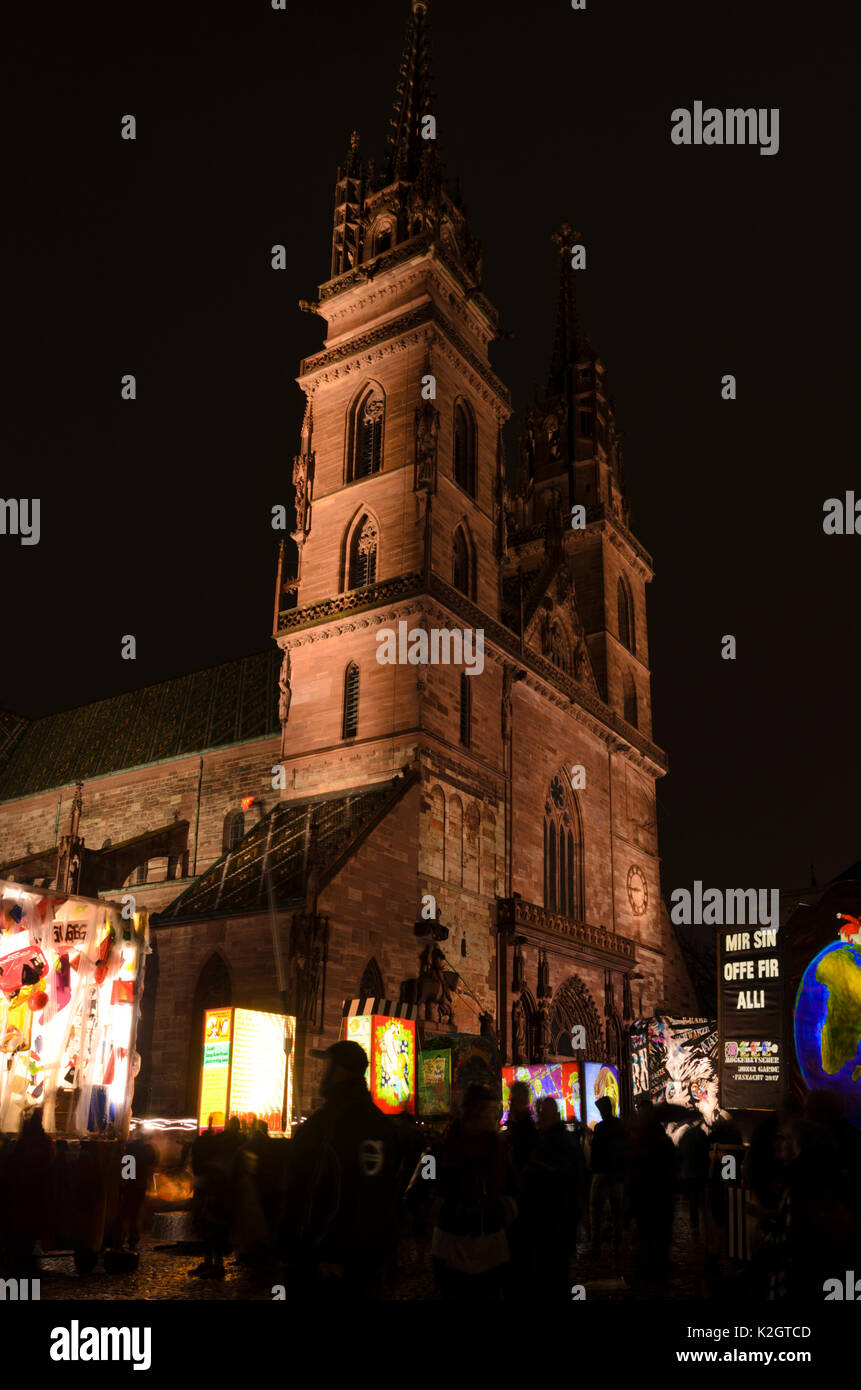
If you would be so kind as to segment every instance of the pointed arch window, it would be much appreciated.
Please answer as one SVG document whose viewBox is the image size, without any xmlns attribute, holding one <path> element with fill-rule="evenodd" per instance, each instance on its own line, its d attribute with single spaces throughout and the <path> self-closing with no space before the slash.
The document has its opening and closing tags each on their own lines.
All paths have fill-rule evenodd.
<svg viewBox="0 0 861 1390">
<path fill-rule="evenodd" d="M 382 465 L 382 448 L 385 407 L 382 390 L 373 384 L 359 397 L 353 409 L 350 436 L 351 440 L 350 463 L 348 470 L 348 482 L 380 472 Z"/>
<path fill-rule="evenodd" d="M 620 575 L 617 586 L 617 607 L 619 640 L 630 652 L 635 652 L 635 642 L 633 600 L 629 584 L 625 578 Z"/>
<path fill-rule="evenodd" d="M 222 853 L 226 853 L 235 847 L 243 837 L 245 832 L 245 819 L 242 811 L 232 811 L 226 816 L 223 823 Z"/>
<path fill-rule="evenodd" d="M 455 403 L 454 414 L 454 475 L 456 483 L 473 498 L 476 490 L 476 434 L 474 416 L 466 402 L 460 400 Z"/>
<path fill-rule="evenodd" d="M 464 746 L 469 747 L 471 739 L 471 678 L 463 671 L 460 677 L 460 741 Z"/>
<path fill-rule="evenodd" d="M 359 669 L 356 663 L 350 663 L 346 668 L 344 682 L 342 737 L 346 739 L 353 738 L 357 735 L 358 721 L 359 689 Z"/>
<path fill-rule="evenodd" d="M 355 528 L 350 542 L 348 572 L 348 589 L 354 589 L 374 584 L 376 580 L 378 537 L 377 528 L 374 521 L 366 514 Z"/>
<path fill-rule="evenodd" d="M 455 532 L 453 542 L 452 582 L 454 587 L 467 597 L 472 597 L 470 548 L 463 527 L 459 526 Z"/>
<path fill-rule="evenodd" d="M 383 977 L 375 957 L 371 957 L 366 964 L 359 984 L 358 995 L 359 999 L 376 998 L 383 998 L 385 994 Z"/>
<path fill-rule="evenodd" d="M 546 909 L 579 921 L 584 919 L 583 857 L 582 822 L 576 798 L 567 787 L 560 774 L 553 779 L 545 804 L 544 831 L 544 904 Z"/>
<path fill-rule="evenodd" d="M 623 716 L 626 722 L 638 728 L 638 702 L 636 685 L 630 672 L 625 672 L 623 688 Z"/>
</svg>

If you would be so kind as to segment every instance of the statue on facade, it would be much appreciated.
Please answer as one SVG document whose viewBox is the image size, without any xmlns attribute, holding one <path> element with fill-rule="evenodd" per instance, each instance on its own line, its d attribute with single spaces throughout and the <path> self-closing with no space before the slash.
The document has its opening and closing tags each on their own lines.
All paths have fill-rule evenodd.
<svg viewBox="0 0 861 1390">
<path fill-rule="evenodd" d="M 512 1008 L 512 1060 L 515 1065 L 527 1063 L 527 1032 L 525 1011 L 522 999 L 517 999 Z"/>
<path fill-rule="evenodd" d="M 282 730 L 282 742 L 281 751 L 283 756 L 286 731 L 292 697 L 291 678 L 291 660 L 289 650 L 285 647 L 279 675 L 279 700 L 278 715 Z"/>
<path fill-rule="evenodd" d="M 421 953 L 418 981 L 418 1003 L 425 1006 L 425 1020 L 441 1023 L 451 1023 L 453 1014 L 452 996 L 443 966 L 445 958 L 439 946 L 434 942 L 429 942 Z"/>
<path fill-rule="evenodd" d="M 542 949 L 539 953 L 538 970 L 538 997 L 541 999 L 549 998 L 552 993 L 549 976 L 549 965 L 547 959 L 546 952 Z"/>
<path fill-rule="evenodd" d="M 513 965 L 512 992 L 519 994 L 523 989 L 525 980 L 524 963 L 520 941 L 518 940 L 515 945 Z"/>
<path fill-rule="evenodd" d="M 584 642 L 582 637 L 577 637 L 574 653 L 574 674 L 576 680 L 581 681 L 585 678 L 588 670 L 588 658 Z"/>
<path fill-rule="evenodd" d="M 415 488 L 434 488 L 436 480 L 437 452 L 439 425 L 439 412 L 431 400 L 423 400 L 415 412 L 416 429 L 415 446 L 416 472 Z"/>
<path fill-rule="evenodd" d="M 538 1061 L 542 1063 L 547 1061 L 552 1047 L 552 1029 L 549 1004 L 546 999 L 540 1002 L 538 1014 Z"/>
</svg>

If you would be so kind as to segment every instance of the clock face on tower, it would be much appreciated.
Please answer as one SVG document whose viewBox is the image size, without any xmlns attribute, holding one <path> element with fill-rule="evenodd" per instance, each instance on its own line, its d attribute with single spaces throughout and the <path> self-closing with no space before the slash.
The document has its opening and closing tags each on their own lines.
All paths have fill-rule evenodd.
<svg viewBox="0 0 861 1390">
<path fill-rule="evenodd" d="M 632 865 L 628 870 L 627 879 L 627 895 L 634 915 L 644 915 L 648 902 L 648 889 L 644 874 L 637 866 Z"/>
</svg>

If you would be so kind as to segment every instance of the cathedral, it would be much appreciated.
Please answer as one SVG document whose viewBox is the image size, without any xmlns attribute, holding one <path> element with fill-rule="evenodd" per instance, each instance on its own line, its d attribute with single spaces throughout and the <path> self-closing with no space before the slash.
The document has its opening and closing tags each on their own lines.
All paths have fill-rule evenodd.
<svg viewBox="0 0 861 1390">
<path fill-rule="evenodd" d="M 481 283 L 481 248 L 444 176 L 429 75 L 427 4 L 413 0 L 386 161 L 374 168 L 354 134 L 336 178 L 329 275 L 307 308 L 325 322 L 325 341 L 298 369 L 306 409 L 294 465 L 295 529 L 278 562 L 271 651 L 31 722 L 0 710 L 0 877 L 115 900 L 129 892 L 150 914 L 153 951 L 147 965 L 135 1112 L 174 1117 L 196 1114 L 205 1008 L 229 1004 L 296 1015 L 295 1099 L 307 1113 L 320 1079 L 316 1052 L 338 1038 L 347 1001 L 371 998 L 412 1009 L 421 1030 L 485 1036 L 509 1063 L 572 1059 L 577 1024 L 587 1059 L 627 1067 L 627 1033 L 634 1017 L 699 1011 L 661 895 L 654 788 L 668 761 L 652 737 L 646 594 L 653 562 L 631 529 L 621 447 L 603 363 L 577 323 L 570 226 L 547 242 L 558 263 L 558 306 L 546 385 L 516 429 L 516 462 L 509 468 L 503 441 L 511 401 L 489 358 L 500 320 Z M 483 663 L 380 661 L 381 634 L 433 633 L 432 651 L 458 652 L 481 634 Z"/>
</svg>

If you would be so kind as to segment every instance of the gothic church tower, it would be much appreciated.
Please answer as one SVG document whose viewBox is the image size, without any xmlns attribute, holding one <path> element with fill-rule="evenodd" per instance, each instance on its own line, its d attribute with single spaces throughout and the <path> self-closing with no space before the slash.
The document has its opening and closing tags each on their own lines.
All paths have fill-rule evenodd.
<svg viewBox="0 0 861 1390">
<path fill-rule="evenodd" d="M 501 435 L 511 404 L 488 359 L 499 318 L 481 289 L 481 255 L 460 201 L 444 184 L 428 61 L 427 4 L 413 0 L 384 171 L 363 159 L 355 133 L 336 181 L 330 274 L 312 307 L 328 326 L 322 350 L 302 361 L 298 382 L 307 398 L 299 455 L 295 459 L 297 574 L 279 576 L 274 635 L 282 651 L 285 799 L 322 799 L 406 779 L 416 791 L 390 811 L 392 855 L 326 911 L 340 913 L 356 962 L 373 950 L 379 988 L 392 998 L 419 968 L 415 924 L 423 898 L 433 897 L 441 924 L 433 931 L 446 956 L 443 980 L 428 991 L 427 1025 L 494 1033 L 505 1059 L 537 1061 L 571 1054 L 571 1026 L 583 1021 L 590 1060 L 623 1062 L 623 1032 L 634 1007 L 650 1010 L 663 1001 L 663 954 L 653 783 L 667 764 L 651 740 L 645 586 L 651 576 L 650 560 L 630 531 L 620 450 L 600 360 L 581 336 L 574 311 L 569 228 L 559 233 L 560 307 L 549 384 L 524 424 L 516 482 L 507 483 Z M 484 633 L 484 665 L 380 663 L 377 635 L 401 632 Z M 359 993 L 359 980 L 336 977 L 325 1035 L 333 1037 L 339 996 Z M 575 503 L 586 509 L 582 528 L 569 525 Z M 374 911 L 357 901 L 376 892 Z"/>
</svg>

